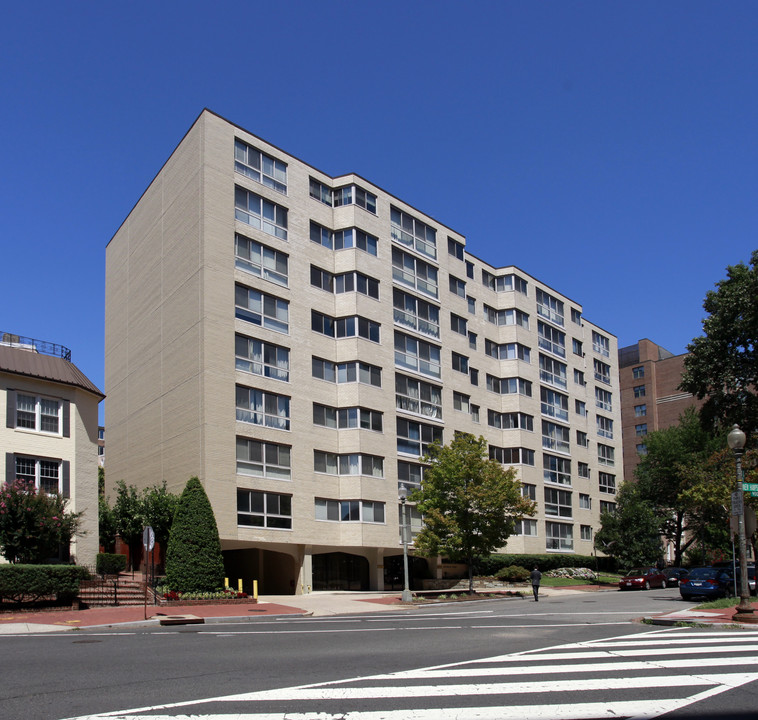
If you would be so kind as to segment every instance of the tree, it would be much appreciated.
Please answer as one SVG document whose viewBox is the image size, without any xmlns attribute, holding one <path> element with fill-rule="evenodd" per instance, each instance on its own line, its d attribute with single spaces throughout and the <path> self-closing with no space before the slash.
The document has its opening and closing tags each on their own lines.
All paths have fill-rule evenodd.
<svg viewBox="0 0 758 720">
<path fill-rule="evenodd" d="M 105 495 L 105 472 L 103 466 L 98 466 L 98 521 L 99 543 L 103 548 L 105 552 L 111 552 L 113 548 L 117 529 L 115 514 L 109 503 L 109 499 Z"/>
<path fill-rule="evenodd" d="M 645 438 L 647 454 L 642 456 L 635 472 L 641 497 L 650 504 L 658 516 L 661 524 L 660 531 L 675 546 L 675 565 L 681 565 L 684 552 L 697 539 L 688 524 L 693 507 L 689 500 L 681 495 L 682 490 L 687 484 L 693 467 L 702 467 L 712 453 L 724 445 L 722 439 L 704 429 L 694 408 L 689 408 L 681 417 L 678 425 L 649 433 Z"/>
<path fill-rule="evenodd" d="M 516 520 L 534 514 L 536 504 L 521 495 L 521 484 L 513 468 L 504 469 L 498 462 L 487 457 L 487 442 L 483 437 L 477 438 L 467 433 L 457 433 L 448 447 L 432 443 L 424 460 L 428 465 L 424 473 L 420 489 L 414 492 L 411 499 L 416 501 L 424 519 L 424 526 L 415 539 L 415 552 L 425 556 L 445 555 L 455 562 L 467 562 L 469 574 L 469 592 L 473 594 L 473 561 L 476 556 L 490 553 L 504 545 L 513 531 Z"/>
<path fill-rule="evenodd" d="M 601 516 L 601 528 L 595 535 L 595 547 L 600 551 L 615 558 L 622 568 L 630 568 L 657 562 L 661 558 L 660 523 L 659 518 L 648 502 L 643 498 L 637 485 L 631 482 L 625 482 L 621 487 L 617 495 L 615 512 L 603 512 Z"/>
<path fill-rule="evenodd" d="M 33 482 L 19 478 L 11 483 L 5 483 L 0 489 L 0 552 L 11 563 L 42 563 L 53 557 L 57 558 L 62 545 L 68 545 L 78 529 L 80 514 L 66 511 L 66 500 L 56 493 L 49 494 L 37 490 Z"/>
<path fill-rule="evenodd" d="M 165 479 L 162 484 L 144 489 L 141 497 L 142 509 L 141 513 L 145 523 L 153 528 L 156 542 L 165 550 L 168 542 L 175 512 L 179 497 L 167 491 Z"/>
<path fill-rule="evenodd" d="M 726 429 L 736 422 L 747 435 L 758 430 L 758 390 L 756 386 L 758 369 L 758 249 L 752 253 L 750 267 L 742 263 L 727 268 L 727 278 L 717 283 L 716 290 L 707 293 L 703 306 L 708 315 L 703 321 L 704 336 L 695 338 L 688 347 L 689 354 L 686 358 L 681 389 L 705 400 L 700 414 L 705 422 Z"/>
<path fill-rule="evenodd" d="M 203 487 L 197 477 L 191 477 L 178 501 L 169 539 L 166 557 L 166 582 L 169 589 L 178 592 L 213 592 L 223 587 L 224 568 L 218 529 L 213 510 Z"/>
<path fill-rule="evenodd" d="M 132 567 L 134 570 L 136 561 L 139 556 L 139 551 L 144 527 L 143 506 L 137 490 L 133 485 L 127 486 L 123 480 L 118 480 L 117 485 L 117 492 L 116 499 L 113 509 L 113 517 L 115 521 L 116 530 L 129 547 Z"/>
</svg>

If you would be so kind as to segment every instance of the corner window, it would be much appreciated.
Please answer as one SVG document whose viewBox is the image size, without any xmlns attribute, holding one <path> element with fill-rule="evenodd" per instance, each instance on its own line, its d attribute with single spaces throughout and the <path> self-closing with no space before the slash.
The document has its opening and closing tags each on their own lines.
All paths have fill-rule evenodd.
<svg viewBox="0 0 758 720">
<path fill-rule="evenodd" d="M 286 164 L 235 138 L 235 170 L 240 173 L 277 191 L 286 194 L 287 190 L 287 168 Z"/>
<path fill-rule="evenodd" d="M 237 488 L 237 518 L 238 526 L 249 527 L 261 527 L 277 529 L 292 529 L 292 496 Z"/>
<path fill-rule="evenodd" d="M 235 190 L 235 218 L 240 221 L 250 226 L 261 230 L 266 233 L 287 241 L 288 209 L 236 185 Z"/>
<path fill-rule="evenodd" d="M 400 243 L 432 259 L 436 259 L 437 255 L 436 246 L 436 230 L 411 215 L 391 206 L 391 234 L 392 240 Z"/>
</svg>

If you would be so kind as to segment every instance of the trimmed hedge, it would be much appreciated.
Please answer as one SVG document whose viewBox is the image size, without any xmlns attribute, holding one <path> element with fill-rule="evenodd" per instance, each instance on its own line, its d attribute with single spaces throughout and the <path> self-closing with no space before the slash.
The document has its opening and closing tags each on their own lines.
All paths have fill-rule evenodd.
<svg viewBox="0 0 758 720">
<path fill-rule="evenodd" d="M 474 574 L 482 576 L 495 576 L 500 569 L 514 565 L 530 570 L 537 566 L 543 572 L 564 567 L 586 567 L 594 570 L 596 568 L 602 571 L 614 572 L 617 568 L 616 560 L 609 557 L 600 557 L 571 554 L 544 554 L 538 555 L 516 554 L 493 554 L 487 557 L 476 558 L 474 565 Z"/>
<path fill-rule="evenodd" d="M 78 595 L 80 582 L 90 578 L 89 571 L 84 567 L 71 565 L 33 565 L 13 564 L 11 565 L 0 565 L 0 599 L 15 602 L 29 601 L 33 602 L 48 598 L 55 597 L 60 604 L 70 602 Z"/>
<path fill-rule="evenodd" d="M 100 553 L 96 557 L 96 573 L 103 575 L 116 575 L 125 570 L 127 563 L 127 556 L 122 554 Z"/>
<path fill-rule="evenodd" d="M 496 573 L 495 578 L 509 582 L 524 582 L 529 579 L 530 575 L 529 571 L 523 567 L 515 565 L 500 568 Z"/>
</svg>

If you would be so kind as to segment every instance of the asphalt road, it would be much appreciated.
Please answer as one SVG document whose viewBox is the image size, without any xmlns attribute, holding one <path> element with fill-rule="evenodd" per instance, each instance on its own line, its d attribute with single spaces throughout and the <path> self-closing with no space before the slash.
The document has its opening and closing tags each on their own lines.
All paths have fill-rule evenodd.
<svg viewBox="0 0 758 720">
<path fill-rule="evenodd" d="M 677 588 L 644 592 L 602 592 L 543 598 L 539 603 L 520 599 L 438 605 L 393 612 L 321 618 L 258 618 L 246 622 L 174 627 L 134 627 L 37 635 L 0 637 L 2 664 L 0 675 L 0 719 L 55 720 L 118 712 L 188 702 L 178 707 L 127 715 L 156 717 L 253 718 L 283 717 L 281 712 L 324 712 L 323 717 L 340 717 L 356 702 L 355 717 L 420 718 L 469 717 L 446 713 L 448 708 L 488 706 L 492 718 L 507 718 L 501 700 L 486 700 L 487 693 L 515 692 L 481 678 L 482 667 L 510 667 L 509 680 L 515 675 L 553 685 L 525 685 L 518 703 L 540 709 L 558 688 L 576 709 L 580 700 L 596 708 L 620 699 L 652 718 L 651 707 L 672 711 L 671 717 L 742 717 L 755 719 L 758 702 L 758 666 L 747 661 L 758 646 L 743 630 L 686 630 L 655 628 L 634 621 L 639 617 L 673 610 L 682 605 Z M 670 653 L 676 662 L 701 671 L 714 655 L 723 659 L 707 679 L 691 680 L 694 670 L 681 670 L 680 680 L 661 680 L 685 687 L 651 689 L 645 674 L 650 668 L 570 666 L 596 656 L 613 662 L 626 651 L 635 663 Z M 451 665 L 450 678 L 434 681 L 431 692 L 414 673 L 417 669 Z M 344 680 L 392 674 L 390 690 L 385 679 L 370 679 L 367 688 L 345 690 Z M 744 661 L 723 646 L 739 635 L 747 654 Z M 328 683 L 316 699 L 292 687 Z M 261 692 L 244 703 L 229 703 L 228 696 Z M 457 694 L 442 688 L 449 682 L 460 686 Z M 214 703 L 193 702 L 216 697 Z M 610 716 L 624 716 L 615 709 Z"/>
</svg>

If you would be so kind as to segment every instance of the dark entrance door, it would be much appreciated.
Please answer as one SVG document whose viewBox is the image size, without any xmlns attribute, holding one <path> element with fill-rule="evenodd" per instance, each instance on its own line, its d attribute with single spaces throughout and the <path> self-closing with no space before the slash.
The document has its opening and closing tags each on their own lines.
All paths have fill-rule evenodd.
<svg viewBox="0 0 758 720">
<path fill-rule="evenodd" d="M 342 553 L 329 553 L 312 556 L 312 577 L 314 590 L 336 590 L 365 591 L 370 589 L 369 576 L 369 564 L 367 559 L 359 556 Z"/>
</svg>

